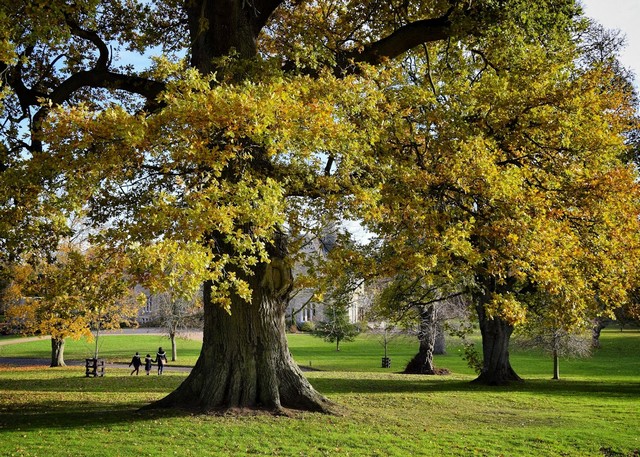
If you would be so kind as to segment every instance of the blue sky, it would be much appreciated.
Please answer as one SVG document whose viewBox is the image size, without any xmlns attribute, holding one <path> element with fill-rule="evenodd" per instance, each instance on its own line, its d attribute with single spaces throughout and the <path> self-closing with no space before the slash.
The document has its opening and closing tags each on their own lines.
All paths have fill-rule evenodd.
<svg viewBox="0 0 640 457">
<path fill-rule="evenodd" d="M 582 0 L 582 2 L 586 15 L 595 19 L 605 27 L 619 29 L 625 34 L 626 38 L 627 46 L 621 54 L 620 59 L 624 66 L 633 71 L 636 75 L 635 82 L 636 87 L 640 87 L 640 0 Z"/>
</svg>

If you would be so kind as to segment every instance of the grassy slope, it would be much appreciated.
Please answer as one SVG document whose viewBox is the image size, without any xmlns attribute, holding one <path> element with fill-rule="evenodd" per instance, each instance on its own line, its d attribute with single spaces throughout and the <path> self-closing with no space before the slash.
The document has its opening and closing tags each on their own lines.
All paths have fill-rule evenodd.
<svg viewBox="0 0 640 457">
<path fill-rule="evenodd" d="M 177 372 L 161 377 L 129 377 L 127 371 L 111 369 L 105 378 L 87 379 L 75 368 L 62 369 L 0 368 L 0 455 L 63 456 L 95 455 L 98 448 L 102 455 L 350 455 L 354 456 L 459 455 L 595 456 L 610 455 L 632 455 L 640 446 L 640 332 L 605 332 L 602 349 L 591 359 L 561 361 L 563 381 L 550 382 L 551 360 L 536 353 L 513 353 L 513 363 L 517 371 L 528 379 L 526 383 L 504 388 L 487 388 L 468 384 L 474 375 L 459 358 L 456 347 L 449 348 L 449 355 L 437 357 L 437 365 L 449 368 L 454 374 L 444 377 L 407 376 L 394 373 L 412 354 L 416 344 L 411 340 L 396 339 L 388 350 L 393 362 L 392 370 L 379 369 L 382 349 L 377 337 L 362 338 L 344 345 L 338 354 L 333 346 L 304 335 L 290 335 L 291 349 L 298 363 L 332 371 L 307 373 L 314 386 L 345 409 L 342 417 L 304 413 L 292 418 L 261 415 L 254 417 L 216 417 L 169 411 L 138 413 L 137 408 L 166 394 L 183 380 L 185 375 Z M 101 352 L 110 357 L 128 359 L 132 350 L 146 351 L 168 343 L 152 336 L 106 337 Z M 186 352 L 198 350 L 197 345 L 184 342 Z M 48 341 L 20 345 L 40 345 L 48 351 Z M 4 356 L 8 346 L 0 348 L 0 356 Z"/>
</svg>

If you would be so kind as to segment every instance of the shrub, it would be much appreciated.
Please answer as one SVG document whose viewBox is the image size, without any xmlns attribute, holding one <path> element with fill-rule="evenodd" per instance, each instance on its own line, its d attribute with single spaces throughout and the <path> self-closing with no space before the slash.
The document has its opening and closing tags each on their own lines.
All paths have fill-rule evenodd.
<svg viewBox="0 0 640 457">
<path fill-rule="evenodd" d="M 299 327 L 302 332 L 312 332 L 315 330 L 316 326 L 314 322 L 310 321 L 306 321 L 306 322 L 301 323 Z"/>
</svg>

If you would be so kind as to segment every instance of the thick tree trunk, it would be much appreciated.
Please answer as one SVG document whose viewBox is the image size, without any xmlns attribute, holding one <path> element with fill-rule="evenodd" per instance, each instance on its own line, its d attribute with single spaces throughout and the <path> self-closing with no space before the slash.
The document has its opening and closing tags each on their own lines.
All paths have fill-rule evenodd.
<svg viewBox="0 0 640 457">
<path fill-rule="evenodd" d="M 504 320 L 498 317 L 490 318 L 486 313 L 484 305 L 484 300 L 479 300 L 476 309 L 478 316 L 482 338 L 483 358 L 483 365 L 481 373 L 473 382 L 488 385 L 505 385 L 515 381 L 522 381 L 510 365 L 509 354 L 509 345 L 510 337 L 513 331 L 513 326 Z"/>
<path fill-rule="evenodd" d="M 64 351 L 65 341 L 62 337 L 61 339 L 52 337 L 51 340 L 51 367 L 59 367 L 66 366 L 64 359 Z"/>
<path fill-rule="evenodd" d="M 205 314 L 203 345 L 199 359 L 187 379 L 172 393 L 150 407 L 181 407 L 209 411 L 232 409 L 257 408 L 280 412 L 285 408 L 323 412 L 331 412 L 332 403 L 314 390 L 293 360 L 289 351 L 285 331 L 285 299 L 291 284 L 291 270 L 282 258 L 275 256 L 267 267 L 257 268 L 255 277 L 247 278 L 253 289 L 252 302 L 248 303 L 233 296 L 230 314 L 212 302 L 211 285 L 206 283 L 204 292 Z"/>
<path fill-rule="evenodd" d="M 254 17 L 257 13 L 250 2 L 239 0 L 194 0 L 189 3 L 187 12 L 189 17 L 190 39 L 192 44 L 191 53 L 191 65 L 200 70 L 204 75 L 220 69 L 216 65 L 215 59 L 232 54 L 236 57 L 253 59 L 257 53 L 256 39 L 260 30 L 254 30 L 255 26 Z"/>
<path fill-rule="evenodd" d="M 420 322 L 419 326 L 418 337 L 420 344 L 418 353 L 407 365 L 403 373 L 412 374 L 425 374 L 432 375 L 437 373 L 433 362 L 433 358 L 437 331 L 436 326 L 436 320 L 437 316 L 435 304 L 424 307 L 420 307 Z"/>
</svg>

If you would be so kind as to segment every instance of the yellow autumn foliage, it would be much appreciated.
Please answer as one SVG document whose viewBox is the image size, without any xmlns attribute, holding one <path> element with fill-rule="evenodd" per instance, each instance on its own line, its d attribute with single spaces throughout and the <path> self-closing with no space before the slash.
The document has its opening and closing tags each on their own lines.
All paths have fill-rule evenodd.
<svg viewBox="0 0 640 457">
<path fill-rule="evenodd" d="M 134 323 L 140 305 L 136 303 L 125 275 L 128 261 L 117 253 L 92 249 L 83 252 L 69 245 L 62 245 L 55 258 L 48 260 L 34 256 L 24 262 L 11 264 L 5 266 L 10 278 L 9 286 L 4 290 L 3 299 L 7 305 L 6 316 L 9 323 L 14 328 L 26 334 L 43 334 L 58 339 L 85 337 L 92 340 L 92 329 L 99 325 L 101 329 L 120 328 L 121 323 Z"/>
</svg>

